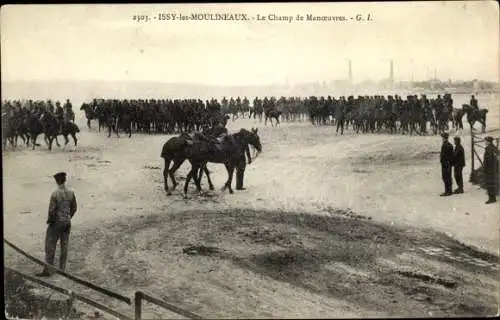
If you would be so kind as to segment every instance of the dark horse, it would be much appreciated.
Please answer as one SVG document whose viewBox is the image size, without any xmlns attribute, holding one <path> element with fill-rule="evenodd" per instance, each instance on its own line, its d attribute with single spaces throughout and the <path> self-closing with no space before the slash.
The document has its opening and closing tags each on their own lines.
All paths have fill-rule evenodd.
<svg viewBox="0 0 500 320">
<path fill-rule="evenodd" d="M 80 131 L 77 125 L 71 122 L 63 123 L 58 122 L 56 118 L 52 114 L 48 113 L 43 113 L 41 116 L 39 121 L 42 127 L 46 142 L 50 152 L 52 149 L 52 144 L 55 139 L 58 148 L 60 145 L 57 139 L 57 135 L 63 135 L 65 142 L 65 147 L 69 142 L 68 135 L 71 135 L 73 139 L 75 147 L 77 146 L 77 142 L 76 133 Z M 33 150 L 35 146 L 36 136 L 34 141 L 33 139 Z"/>
<path fill-rule="evenodd" d="M 186 160 L 185 149 L 185 145 L 190 143 L 194 139 L 203 139 L 210 141 L 210 137 L 214 139 L 222 134 L 226 134 L 228 133 L 227 129 L 221 125 L 211 128 L 205 127 L 202 134 L 195 132 L 193 136 L 183 132 L 180 136 L 170 138 L 163 146 L 161 154 L 161 157 L 164 158 L 165 166 L 163 171 L 165 188 L 167 195 L 171 195 L 168 185 L 168 177 L 170 176 L 173 185 L 172 189 L 176 188 L 178 184 L 175 179 L 175 173 L 184 162 Z M 203 172 L 208 172 L 206 166 L 200 172 L 199 177 L 200 181 Z M 214 189 L 212 182 L 208 179 L 210 190 Z M 170 162 L 174 162 L 173 166 L 170 169 Z"/>
<path fill-rule="evenodd" d="M 85 103 L 83 103 L 80 109 L 80 110 L 84 110 L 87 121 L 87 125 L 90 130 L 91 126 L 91 120 L 97 119 L 98 118 L 96 113 L 93 110 L 92 105 Z"/>
<path fill-rule="evenodd" d="M 281 114 L 281 111 L 275 110 L 274 109 L 266 112 L 265 113 L 265 125 L 267 125 L 267 120 L 270 119 L 271 124 L 274 128 L 274 125 L 272 119 L 275 119 L 278 126 L 280 123 L 279 118 Z"/>
<path fill-rule="evenodd" d="M 184 194 L 186 198 L 189 183 L 192 177 L 194 180 L 198 191 L 201 192 L 201 186 L 198 177 L 199 170 L 206 168 L 207 162 L 224 164 L 228 174 L 228 178 L 222 190 L 229 189 L 229 193 L 234 193 L 231 186 L 233 177 L 233 173 L 246 149 L 251 145 L 260 153 L 262 150 L 261 142 L 256 130 L 249 131 L 242 128 L 239 132 L 226 136 L 220 145 L 215 147 L 211 142 L 204 140 L 194 140 L 186 145 L 185 155 L 191 164 L 191 169 L 186 178 L 184 189 Z M 210 181 L 208 169 L 206 171 L 207 177 Z"/>
<path fill-rule="evenodd" d="M 474 125 L 476 121 L 480 123 L 482 126 L 482 131 L 484 134 L 486 127 L 486 116 L 488 112 L 488 109 L 476 109 L 471 106 L 467 104 L 462 104 L 462 108 L 465 112 L 467 116 L 467 120 L 470 126 L 471 130 L 472 130 Z"/>
<path fill-rule="evenodd" d="M 164 168 L 163 173 L 165 190 L 169 196 L 171 193 L 168 186 L 168 178 L 170 175 L 174 190 L 178 184 L 175 179 L 174 174 L 186 159 L 188 159 L 193 152 L 189 149 L 193 146 L 200 147 L 199 141 L 203 142 L 202 147 L 208 148 L 211 150 L 218 149 L 222 149 L 222 145 L 215 146 L 215 143 L 210 139 L 200 135 L 193 138 L 186 134 L 179 135 L 181 136 L 171 138 L 163 145 L 161 155 L 164 160 Z M 208 170 L 205 163 L 213 161 L 205 161 L 202 165 L 195 169 L 202 169 L 207 175 L 208 180 L 209 178 L 210 189 L 213 190 L 213 186 L 210 180 Z M 256 129 L 252 129 L 252 132 L 242 129 L 237 135 L 243 135 L 246 133 L 250 133 L 258 138 Z M 200 171 L 198 179 L 196 170 L 192 175 L 197 183 L 198 187 L 201 177 L 201 170 Z M 170 162 L 174 162 L 172 167 L 170 169 Z M 225 162 L 217 162 L 221 164 Z"/>
</svg>

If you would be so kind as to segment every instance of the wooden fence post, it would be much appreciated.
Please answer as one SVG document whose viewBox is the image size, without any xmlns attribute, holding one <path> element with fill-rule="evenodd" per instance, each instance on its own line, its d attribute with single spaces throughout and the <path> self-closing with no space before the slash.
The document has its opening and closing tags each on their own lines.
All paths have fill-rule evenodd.
<svg viewBox="0 0 500 320">
<path fill-rule="evenodd" d="M 474 137 L 473 128 L 471 128 L 471 165 L 471 169 L 470 173 L 469 182 L 473 182 L 475 181 L 475 177 L 474 170 L 475 170 L 474 165 L 475 161 L 474 160 L 475 155 L 474 154 Z"/>
<path fill-rule="evenodd" d="M 142 296 L 140 291 L 136 291 L 135 294 L 135 320 L 141 320 L 142 314 L 141 304 Z"/>
</svg>

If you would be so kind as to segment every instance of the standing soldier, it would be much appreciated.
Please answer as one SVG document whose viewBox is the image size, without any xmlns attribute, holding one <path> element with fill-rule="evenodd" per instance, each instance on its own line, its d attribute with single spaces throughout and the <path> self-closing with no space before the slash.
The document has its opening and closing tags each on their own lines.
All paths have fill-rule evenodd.
<svg viewBox="0 0 500 320">
<path fill-rule="evenodd" d="M 493 144 L 493 137 L 489 136 L 485 137 L 486 145 L 483 162 L 484 166 L 484 174 L 488 197 L 486 204 L 488 204 L 496 202 L 496 198 L 499 178 L 498 174 L 498 170 L 499 166 L 497 156 L 497 150 Z"/>
<path fill-rule="evenodd" d="M 444 131 L 441 135 L 443 139 L 443 143 L 441 148 L 440 159 L 442 175 L 442 179 L 444 183 L 445 188 L 445 192 L 439 195 L 442 196 L 448 196 L 452 195 L 452 169 L 454 157 L 454 153 L 452 144 L 448 140 L 449 134 Z"/>
<path fill-rule="evenodd" d="M 45 244 L 46 263 L 50 265 L 54 265 L 54 261 L 57 242 L 60 241 L 61 249 L 59 263 L 59 269 L 65 270 L 67 261 L 69 237 L 71 226 L 71 219 L 77 211 L 77 203 L 75 195 L 73 191 L 66 188 L 65 184 L 66 180 L 66 172 L 60 172 L 53 175 L 58 187 L 53 193 L 52 193 L 49 206 Z M 36 275 L 38 276 L 45 277 L 51 276 L 51 270 L 46 266 L 42 272 Z"/>
<path fill-rule="evenodd" d="M 236 190 L 246 190 L 243 186 L 244 177 L 244 173 L 246 166 L 246 162 L 245 153 L 248 160 L 248 164 L 251 164 L 252 161 L 251 158 L 249 147 L 247 144 L 244 151 L 240 156 L 240 158 L 236 168 Z"/>
<path fill-rule="evenodd" d="M 453 163 L 454 167 L 454 176 L 458 187 L 454 192 L 455 194 L 459 194 L 464 193 L 463 186 L 463 177 L 462 173 L 463 169 L 465 166 L 465 155 L 463 146 L 461 145 L 461 141 L 460 137 L 456 136 L 454 139 L 455 146 L 454 153 L 454 159 Z"/>
</svg>

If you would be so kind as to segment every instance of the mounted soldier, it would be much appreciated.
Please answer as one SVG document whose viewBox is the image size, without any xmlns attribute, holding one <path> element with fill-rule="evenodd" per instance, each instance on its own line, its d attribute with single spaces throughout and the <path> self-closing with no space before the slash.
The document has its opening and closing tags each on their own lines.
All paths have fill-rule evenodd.
<svg viewBox="0 0 500 320">
<path fill-rule="evenodd" d="M 59 131 L 62 131 L 62 127 L 64 123 L 64 111 L 62 107 L 61 106 L 59 101 L 56 101 L 56 107 L 54 115 L 59 125 Z"/>
<path fill-rule="evenodd" d="M 476 99 L 474 95 L 472 95 L 471 98 L 470 102 L 470 106 L 472 106 L 475 110 L 479 110 L 478 104 L 478 100 Z"/>
</svg>

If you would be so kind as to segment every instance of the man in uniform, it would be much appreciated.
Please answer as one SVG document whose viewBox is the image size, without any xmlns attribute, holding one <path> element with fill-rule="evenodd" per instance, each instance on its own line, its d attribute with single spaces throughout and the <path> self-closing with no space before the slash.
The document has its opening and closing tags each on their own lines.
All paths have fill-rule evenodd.
<svg viewBox="0 0 500 320">
<path fill-rule="evenodd" d="M 236 190 L 246 190 L 243 186 L 244 177 L 244 173 L 246 166 L 246 162 L 245 153 L 248 160 L 248 164 L 251 164 L 252 161 L 251 158 L 249 147 L 247 144 L 244 151 L 240 156 L 236 169 Z"/>
<path fill-rule="evenodd" d="M 445 188 L 445 192 L 439 196 L 448 196 L 452 195 L 452 170 L 454 158 L 454 153 L 453 146 L 448 140 L 449 134 L 444 131 L 441 135 L 443 139 L 443 143 L 441 148 L 440 159 L 442 175 L 442 179 L 444 183 Z"/>
<path fill-rule="evenodd" d="M 453 163 L 454 167 L 454 175 L 458 188 L 453 193 L 458 194 L 464 193 L 463 186 L 463 177 L 462 172 L 465 165 L 465 158 L 464 149 L 461 143 L 461 139 L 457 135 L 454 139 L 455 148 L 454 151 L 454 159 Z"/>
<path fill-rule="evenodd" d="M 485 204 L 488 204 L 496 202 L 496 198 L 499 178 L 498 174 L 498 170 L 499 166 L 497 156 L 497 150 L 493 144 L 493 137 L 489 136 L 485 137 L 486 145 L 483 162 L 484 166 L 484 175 L 486 187 L 487 188 L 488 200 Z"/>
<path fill-rule="evenodd" d="M 478 102 L 474 95 L 472 95 L 471 98 L 470 102 L 470 106 L 477 110 L 478 110 Z"/>
<path fill-rule="evenodd" d="M 57 242 L 60 241 L 61 249 L 59 264 L 59 269 L 64 271 L 66 267 L 68 250 L 68 245 L 71 226 L 71 219 L 77 211 L 77 202 L 74 192 L 65 186 L 66 178 L 66 172 L 60 172 L 53 175 L 58 187 L 51 195 L 48 213 L 47 227 L 45 245 L 46 263 L 50 265 L 54 265 L 54 261 Z M 52 272 L 49 268 L 45 267 L 43 271 L 36 276 L 46 277 L 51 276 Z"/>
<path fill-rule="evenodd" d="M 56 101 L 56 103 L 55 116 L 59 125 L 59 130 L 61 133 L 64 122 L 64 111 L 62 107 L 61 106 L 59 101 Z"/>
</svg>

